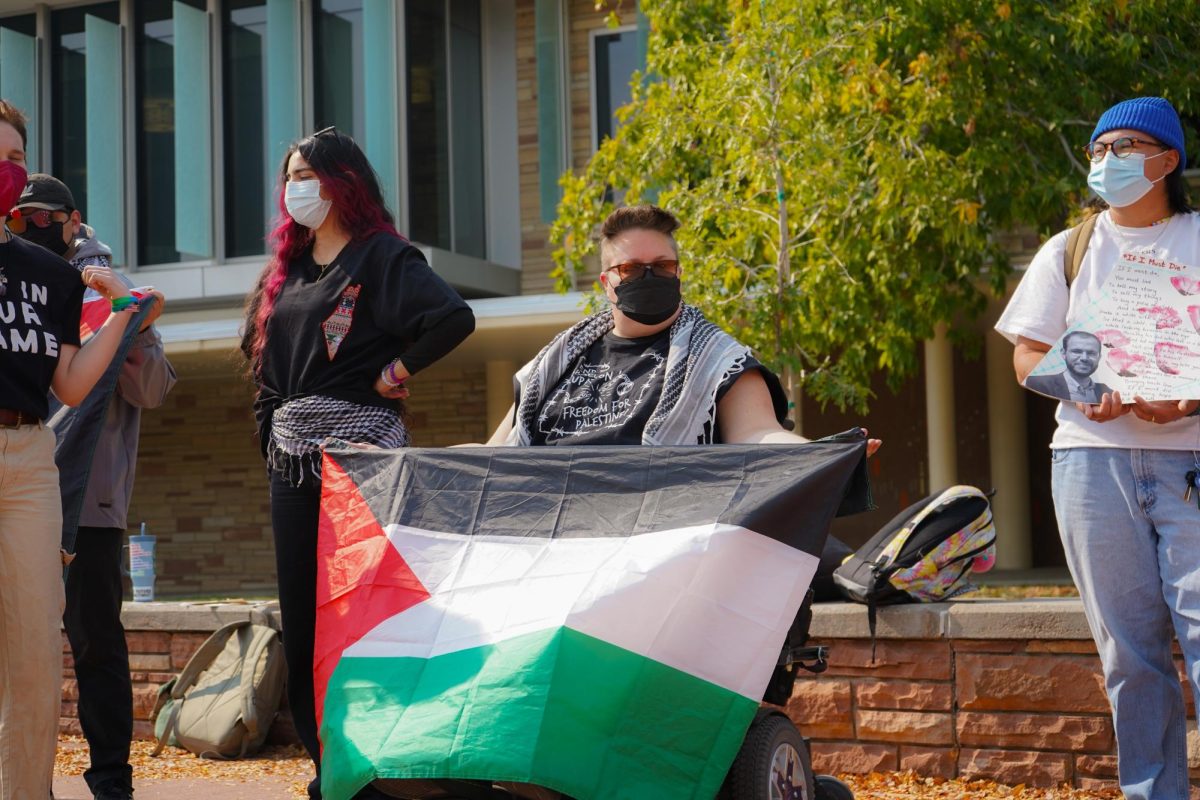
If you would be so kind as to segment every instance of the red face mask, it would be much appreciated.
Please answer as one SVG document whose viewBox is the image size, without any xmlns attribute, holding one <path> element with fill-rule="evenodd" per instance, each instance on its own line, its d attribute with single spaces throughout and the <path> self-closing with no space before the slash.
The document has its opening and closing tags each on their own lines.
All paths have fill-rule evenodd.
<svg viewBox="0 0 1200 800">
<path fill-rule="evenodd" d="M 7 216 L 16 204 L 27 181 L 27 170 L 21 165 L 15 161 L 0 161 L 0 215 Z"/>
</svg>

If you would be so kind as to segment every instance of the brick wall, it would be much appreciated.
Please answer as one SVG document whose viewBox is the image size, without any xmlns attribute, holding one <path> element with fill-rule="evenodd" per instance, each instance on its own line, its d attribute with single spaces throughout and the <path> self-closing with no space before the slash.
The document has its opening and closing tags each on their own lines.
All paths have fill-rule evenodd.
<svg viewBox="0 0 1200 800">
<path fill-rule="evenodd" d="M 915 608 L 945 614 L 963 612 L 959 624 L 940 627 L 961 634 L 930 638 L 897 638 L 895 630 L 878 639 L 874 664 L 868 638 L 825 638 L 818 635 L 864 628 L 866 612 L 862 606 L 816 609 L 830 618 L 814 621 L 815 643 L 830 646 L 829 670 L 817 676 L 802 671 L 785 711 L 811 740 L 814 769 L 828 774 L 912 769 L 928 777 L 988 778 L 1011 784 L 1051 787 L 1066 784 L 1089 789 L 1116 788 L 1115 738 L 1100 663 L 1077 600 L 1051 602 L 1029 614 L 1018 609 L 1029 604 L 989 604 L 992 610 L 1014 609 L 1012 621 L 979 618 L 971 625 L 972 603 Z M 1191 718 L 1196 717 L 1178 648 L 1176 662 Z M 971 634 L 987 635 L 995 623 L 1021 638 L 973 638 Z M 1193 797 L 1200 797 L 1200 763 L 1192 762 Z M 1033 631 L 1046 632 L 1047 638 L 1028 638 Z M 883 609 L 880 620 L 885 619 L 898 609 Z M 1068 616 L 1068 631 L 1058 624 Z"/>
<path fill-rule="evenodd" d="M 548 241 L 549 225 L 542 222 L 539 187 L 538 92 L 536 75 L 535 20 L 535 0 L 516 0 L 517 21 L 518 157 L 520 181 L 520 203 L 523 294 L 552 292 L 554 285 L 549 272 L 554 268 L 553 247 Z M 570 164 L 574 170 L 581 170 L 592 155 L 591 129 L 592 81 L 590 70 L 590 32 L 606 27 L 607 10 L 598 11 L 593 0 L 571 0 L 567 5 L 567 51 L 568 75 Z"/>
<path fill-rule="evenodd" d="M 1047 787 L 1065 784 L 1092 789 L 1115 789 L 1115 741 L 1099 662 L 1077 599 L 1036 602 L 982 601 L 881 609 L 875 662 L 865 631 L 865 608 L 856 605 L 832 604 L 817 606 L 812 629 L 814 642 L 830 646 L 829 669 L 819 677 L 802 672 L 786 711 L 811 740 L 814 768 L 823 774 L 911 769 L 926 777 L 991 778 L 1005 783 Z M 246 605 L 128 604 L 124 613 L 134 683 L 135 733 L 141 737 L 151 736 L 149 717 L 159 686 L 179 671 L 212 630 L 249 613 Z M 77 691 L 66 641 L 61 730 L 78 734 Z M 288 742 L 295 736 L 285 712 L 272 728 L 271 741 Z M 1200 763 L 1192 761 L 1193 798 L 1200 798 Z M 1196 718 L 1189 691 L 1185 690 L 1190 718 Z M 1176 661 L 1183 682 L 1183 664 L 1177 653 Z"/>
<path fill-rule="evenodd" d="M 265 471 L 254 434 L 251 387 L 238 376 L 233 361 L 217 355 L 204 362 L 190 357 L 175 359 L 180 378 L 163 408 L 144 414 L 135 486 L 129 520 L 131 529 L 143 521 L 158 539 L 156 592 L 160 597 L 228 595 L 247 597 L 274 595 L 275 572 Z M 439 446 L 487 439 L 485 367 L 450 368 L 436 365 L 412 380 L 412 395 L 409 405 L 415 446 Z"/>
<path fill-rule="evenodd" d="M 251 386 L 237 375 L 232 359 L 215 364 L 176 359 L 180 379 L 162 408 L 144 413 L 138 458 L 137 473 L 129 519 L 131 528 L 145 520 L 149 531 L 158 537 L 156 592 L 161 596 L 231 593 L 250 596 L 274 593 L 275 580 L 265 473 L 254 435 Z"/>
<path fill-rule="evenodd" d="M 539 182 L 538 94 L 536 49 L 535 0 L 517 0 L 516 9 L 517 52 L 518 152 L 521 234 L 522 294 L 546 293 L 554 288 L 549 274 L 553 267 L 552 250 L 547 241 L 549 226 L 542 222 Z"/>
</svg>

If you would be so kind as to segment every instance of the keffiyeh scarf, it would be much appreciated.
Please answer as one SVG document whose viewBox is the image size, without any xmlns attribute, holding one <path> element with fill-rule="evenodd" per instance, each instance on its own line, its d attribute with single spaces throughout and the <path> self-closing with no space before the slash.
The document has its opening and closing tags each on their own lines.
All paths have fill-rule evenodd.
<svg viewBox="0 0 1200 800">
<path fill-rule="evenodd" d="M 300 486 L 306 477 L 321 483 L 321 447 L 327 439 L 336 439 L 346 442 L 367 444 L 383 448 L 407 447 L 411 439 L 402 419 L 395 409 L 365 405 L 320 395 L 311 395 L 287 401 L 273 411 L 268 456 L 269 467 L 294 486 Z"/>
<path fill-rule="evenodd" d="M 750 350 L 706 319 L 696 307 L 686 305 L 669 330 L 669 347 L 662 394 L 643 431 L 641 443 L 651 445 L 677 445 L 711 443 L 715 431 L 716 395 L 723 383 L 742 369 Z M 559 334 L 515 375 L 519 399 L 515 423 L 505 444 L 528 446 L 538 413 L 546 398 L 589 347 L 613 329 L 613 314 L 607 310 L 590 316 Z"/>
</svg>

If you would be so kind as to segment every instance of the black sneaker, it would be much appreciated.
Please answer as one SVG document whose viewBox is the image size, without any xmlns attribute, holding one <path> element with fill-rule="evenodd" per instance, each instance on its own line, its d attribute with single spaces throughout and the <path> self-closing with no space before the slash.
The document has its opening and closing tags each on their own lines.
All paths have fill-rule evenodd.
<svg viewBox="0 0 1200 800">
<path fill-rule="evenodd" d="M 98 787 L 94 794 L 94 800 L 133 800 L 133 793 L 132 789 L 117 783 L 109 783 Z"/>
</svg>

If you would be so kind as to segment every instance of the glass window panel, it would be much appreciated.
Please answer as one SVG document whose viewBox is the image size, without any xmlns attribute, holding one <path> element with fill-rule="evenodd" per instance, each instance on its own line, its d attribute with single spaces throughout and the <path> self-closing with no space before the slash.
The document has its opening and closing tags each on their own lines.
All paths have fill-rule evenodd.
<svg viewBox="0 0 1200 800">
<path fill-rule="evenodd" d="M 363 146 L 362 136 L 364 131 L 363 76 L 363 0 L 320 0 L 314 6 L 316 47 L 314 57 L 315 105 L 316 130 L 335 124 L 340 131 L 351 134 Z"/>
<path fill-rule="evenodd" d="M 20 109 L 27 117 L 26 155 L 28 167 L 32 170 L 43 168 L 38 159 L 38 149 L 37 142 L 39 114 L 37 68 L 36 16 L 31 13 L 0 18 L 0 95 Z"/>
<path fill-rule="evenodd" d="M 451 17 L 450 34 L 451 60 L 451 105 L 453 148 L 453 248 L 455 252 L 482 258 L 486 257 L 485 193 L 484 178 L 484 137 L 481 59 L 482 38 L 479 0 L 450 0 Z"/>
<path fill-rule="evenodd" d="M 196 180 L 195 176 L 176 176 L 175 171 L 175 97 L 174 74 L 175 28 L 173 17 L 173 3 L 181 3 L 202 10 L 206 4 L 201 0 L 140 0 L 135 5 L 136 114 L 138 209 L 138 261 L 142 264 L 160 264 L 182 260 L 183 256 L 175 247 L 176 219 L 175 180 Z"/>
<path fill-rule="evenodd" d="M 633 74 L 640 66 L 639 50 L 636 30 L 602 34 L 595 37 L 595 69 L 594 82 L 596 91 L 595 126 L 596 143 L 611 137 L 617 128 L 616 110 L 631 101 L 630 82 Z"/>
<path fill-rule="evenodd" d="M 226 257 L 262 254 L 265 250 L 265 237 L 267 222 L 267 203 L 263 202 L 272 188 L 267 186 L 266 143 L 264 80 L 265 75 L 267 7 L 263 0 L 226 0 L 223 24 L 223 72 L 224 152 Z"/>
<path fill-rule="evenodd" d="M 445 0 L 409 0 L 405 5 L 406 15 L 408 165 L 408 184 L 410 228 L 408 233 L 413 240 L 451 250 L 449 108 L 447 86 Z"/>
<path fill-rule="evenodd" d="M 53 12 L 51 19 L 51 100 L 53 152 L 52 173 L 69 186 L 84 220 L 89 220 L 87 153 L 87 138 L 89 118 L 87 112 L 85 83 L 87 64 L 85 21 L 88 15 L 119 25 L 119 2 L 108 3 Z M 106 109 L 103 116 L 120 121 L 121 109 Z M 120 232 L 99 232 L 102 237 L 116 239 Z"/>
<path fill-rule="evenodd" d="M 20 15 L 0 18 L 0 27 L 30 36 L 36 36 L 36 15 L 32 14 L 24 14 Z"/>
</svg>

